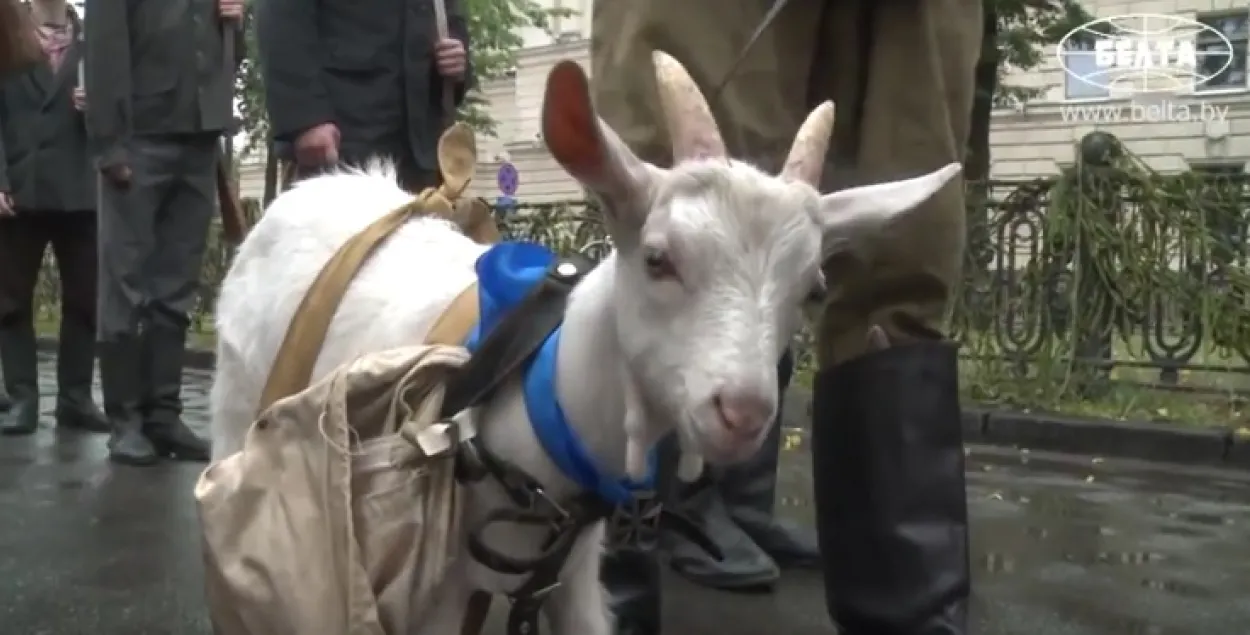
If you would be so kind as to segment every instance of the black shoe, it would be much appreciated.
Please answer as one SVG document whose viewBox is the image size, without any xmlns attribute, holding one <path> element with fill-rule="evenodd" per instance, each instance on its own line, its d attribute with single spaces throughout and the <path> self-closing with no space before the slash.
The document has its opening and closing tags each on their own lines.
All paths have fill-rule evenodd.
<svg viewBox="0 0 1250 635">
<path fill-rule="evenodd" d="M 774 513 L 782 434 L 782 412 L 779 407 L 777 418 L 759 453 L 747 462 L 721 469 L 717 485 L 730 517 L 758 546 L 782 568 L 816 568 L 820 566 L 819 551 L 814 531 L 775 517 Z M 793 371 L 792 354 L 787 350 L 778 367 L 779 394 L 782 402 Z"/>
<path fill-rule="evenodd" d="M 30 435 L 37 431 L 40 413 L 37 358 L 37 343 L 32 325 L 27 324 L 17 324 L 0 329 L 0 365 L 3 365 L 5 388 L 11 400 L 9 411 L 0 421 L 0 434 L 11 436 Z"/>
<path fill-rule="evenodd" d="M 149 384 L 149 389 L 145 403 L 145 416 L 144 431 L 161 456 L 189 461 L 206 462 L 210 460 L 210 444 L 194 433 L 181 418 L 182 408 L 181 392 L 186 340 L 186 330 L 163 326 L 151 325 L 144 334 L 144 352 Z"/>
<path fill-rule="evenodd" d="M 144 425 L 143 432 L 151 442 L 159 456 L 179 460 L 197 462 L 208 462 L 210 458 L 210 446 L 208 442 L 194 433 L 181 419 L 161 420 L 149 420 Z"/>
<path fill-rule="evenodd" d="M 7 393 L 0 389 L 0 413 L 8 412 L 12 406 L 12 402 L 8 396 Z M 0 378 L 2 378 L 1 374 Z"/>
<path fill-rule="evenodd" d="M 107 418 L 94 402 L 91 391 L 96 352 L 95 335 L 90 325 L 83 325 L 63 315 L 61 327 L 57 362 L 58 396 L 55 414 L 58 428 L 62 428 L 97 433 L 111 432 Z"/>
<path fill-rule="evenodd" d="M 125 338 L 100 344 L 100 367 L 105 411 L 111 430 L 108 446 L 110 460 L 125 465 L 147 466 L 155 464 L 158 460 L 155 448 L 143 432 L 144 422 L 140 407 L 144 390 L 143 366 L 141 341 L 136 337 Z"/>
<path fill-rule="evenodd" d="M 614 617 L 614 635 L 659 635 L 661 628 L 661 595 L 659 565 L 656 552 L 621 548 L 606 551 L 602 563 L 601 578 L 609 598 L 609 605 Z"/>
<path fill-rule="evenodd" d="M 823 555 L 828 608 L 841 633 L 848 635 L 963 635 L 966 631 L 966 608 L 970 590 L 967 513 L 961 419 L 958 403 L 957 346 L 941 341 L 920 341 L 873 352 L 819 373 L 815 378 L 812 450 L 820 545 Z"/>
<path fill-rule="evenodd" d="M 106 416 L 94 402 L 75 397 L 65 401 L 58 399 L 55 415 L 57 428 L 93 433 L 111 433 L 111 427 Z"/>
</svg>

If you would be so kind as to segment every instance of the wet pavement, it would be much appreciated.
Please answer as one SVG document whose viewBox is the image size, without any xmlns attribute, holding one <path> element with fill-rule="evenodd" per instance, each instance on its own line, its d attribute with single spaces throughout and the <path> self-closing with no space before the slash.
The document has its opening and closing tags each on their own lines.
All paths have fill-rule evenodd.
<svg viewBox="0 0 1250 635">
<path fill-rule="evenodd" d="M 974 633 L 989 635 L 1195 635 L 1245 633 L 1250 623 L 1250 474 L 975 447 L 970 455 L 968 496 L 973 519 Z M 190 492 L 201 465 L 169 464 L 147 469 L 115 467 L 105 460 L 104 437 L 55 432 L 49 419 L 34 438 L 0 438 L 0 635 L 112 633 L 131 635 L 198 635 L 212 632 L 203 611 L 197 519 Z M 818 579 L 814 574 L 791 573 L 774 595 L 736 596 L 697 588 L 672 575 L 666 582 L 666 633 L 676 635 L 831 634 Z M 787 452 L 783 467 L 783 513 L 810 523 L 810 471 L 804 447 Z M 187 400 L 193 419 L 202 423 L 208 376 L 188 370 Z M 488 633 L 502 633 L 496 620 Z"/>
</svg>

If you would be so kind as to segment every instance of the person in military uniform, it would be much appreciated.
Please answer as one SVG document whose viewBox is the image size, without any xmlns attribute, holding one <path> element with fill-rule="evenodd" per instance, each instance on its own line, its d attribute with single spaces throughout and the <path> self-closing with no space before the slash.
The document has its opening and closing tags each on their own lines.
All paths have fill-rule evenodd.
<svg viewBox="0 0 1250 635">
<path fill-rule="evenodd" d="M 0 353 L 6 389 L 15 402 L 8 416 L 0 420 L 0 432 L 10 436 L 35 433 L 40 413 L 35 325 L 34 291 L 47 247 L 51 244 L 60 276 L 62 299 L 57 370 L 58 392 L 55 414 L 58 427 L 98 432 L 109 431 L 104 416 L 93 402 L 91 390 L 94 365 L 97 257 L 94 170 L 90 167 L 83 118 L 83 91 L 78 85 L 78 64 L 83 52 L 80 40 L 82 26 L 75 12 L 64 0 L 35 0 L 28 9 L 34 19 L 23 22 L 34 32 L 44 51 L 44 60 L 24 72 L 0 81 Z"/>
<path fill-rule="evenodd" d="M 98 162 L 100 206 L 99 221 L 101 264 L 98 337 L 104 405 L 113 431 L 108 446 L 112 461 L 147 466 L 163 455 L 189 460 L 208 460 L 209 446 L 182 422 L 181 380 L 189 319 L 196 297 L 208 231 L 217 206 L 216 175 L 222 134 L 232 129 L 234 71 L 243 54 L 243 0 L 86 0 L 86 64 L 87 130 Z"/>
<path fill-rule="evenodd" d="M 954 635 L 964 633 L 969 585 L 966 508 L 955 349 L 937 330 L 960 277 L 965 215 L 961 185 L 957 180 L 889 231 L 869 261 L 850 253 L 825 264 L 831 297 L 817 326 L 819 370 L 813 386 L 812 444 L 820 553 L 831 619 L 848 635 Z M 826 190 L 919 175 L 964 158 L 982 30 L 982 0 L 791 0 L 755 40 L 751 33 L 765 21 L 771 2 L 742 2 L 729 12 L 716 0 L 595 0 L 591 49 L 593 89 L 598 112 L 642 158 L 662 166 L 670 161 L 650 58 L 652 50 L 663 50 L 685 65 L 707 96 L 731 155 L 777 172 L 805 115 L 823 100 L 834 100 L 838 114 L 822 186 Z M 730 556 L 718 564 L 689 545 L 675 544 L 673 561 L 680 571 L 709 584 L 728 588 L 730 580 L 759 581 L 775 577 L 776 546 L 739 519 L 770 514 L 779 438 L 774 437 L 754 463 L 713 476 L 716 487 L 696 498 L 678 496 L 676 504 L 698 518 Z M 652 635 L 660 631 L 657 561 L 642 554 L 614 553 L 606 560 L 604 580 L 615 601 L 620 633 Z M 889 568 L 880 565 L 880 554 L 889 554 Z"/>
<path fill-rule="evenodd" d="M 297 179 L 341 164 L 361 166 L 374 157 L 393 160 L 401 186 L 414 193 L 438 184 L 437 143 L 472 82 L 467 26 L 458 0 L 447 0 L 448 38 L 438 38 L 433 3 L 428 0 L 391 0 L 366 2 L 339 0 L 310 3 L 303 0 L 266 0 L 257 5 L 258 43 L 270 122 L 276 153 L 294 164 Z"/>
</svg>

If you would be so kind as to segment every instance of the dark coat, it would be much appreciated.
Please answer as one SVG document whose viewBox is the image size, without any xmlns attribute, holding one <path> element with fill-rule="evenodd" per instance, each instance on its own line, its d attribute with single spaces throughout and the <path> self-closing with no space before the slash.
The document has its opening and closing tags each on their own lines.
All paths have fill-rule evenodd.
<svg viewBox="0 0 1250 635">
<path fill-rule="evenodd" d="M 0 187 L 11 194 L 18 208 L 25 210 L 52 211 L 94 210 L 96 206 L 95 173 L 91 168 L 83 115 L 73 107 L 72 93 L 78 81 L 78 66 L 84 49 L 78 38 L 82 27 L 74 17 L 72 21 L 76 39 L 67 50 L 59 70 L 54 73 L 47 61 L 41 61 L 33 68 L 13 76 L 0 84 Z"/>
<path fill-rule="evenodd" d="M 289 154 L 292 142 L 302 132 L 321 123 L 334 122 L 341 132 L 341 154 L 350 157 L 384 154 L 410 159 L 423 169 L 435 170 L 437 141 L 452 113 L 444 112 L 442 94 L 444 83 L 436 72 L 433 48 L 437 38 L 434 8 L 431 0 L 266 0 L 257 3 L 257 36 L 271 129 L 277 146 Z M 460 0 L 447 0 L 449 32 L 469 49 L 468 34 Z M 456 86 L 455 103 L 460 104 L 472 77 L 471 68 L 465 81 Z"/>
<path fill-rule="evenodd" d="M 86 0 L 88 64 L 86 71 L 88 103 L 87 124 L 94 150 L 100 155 L 102 166 L 124 161 L 124 143 L 130 136 L 229 131 L 233 126 L 233 91 L 235 70 L 244 53 L 243 29 L 232 28 L 224 37 L 216 0 Z M 234 59 L 226 60 L 225 36 L 231 38 L 234 49 Z"/>
</svg>

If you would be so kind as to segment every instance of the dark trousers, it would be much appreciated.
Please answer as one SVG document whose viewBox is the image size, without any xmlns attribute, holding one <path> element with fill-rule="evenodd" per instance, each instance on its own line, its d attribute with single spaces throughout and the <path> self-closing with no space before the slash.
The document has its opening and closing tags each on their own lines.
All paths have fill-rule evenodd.
<svg viewBox="0 0 1250 635">
<path fill-rule="evenodd" d="M 200 133 L 188 135 L 148 136 L 132 138 L 127 148 L 132 181 L 123 188 L 101 178 L 100 197 L 100 298 L 99 337 L 104 343 L 138 334 L 142 321 L 169 330 L 185 331 L 197 296 L 208 231 L 217 206 L 216 172 L 219 150 L 217 133 Z"/>
<path fill-rule="evenodd" d="M 0 219 L 0 329 L 30 325 L 34 318 L 34 292 L 47 247 L 51 246 L 58 266 L 61 288 L 63 322 L 72 322 L 82 326 L 90 333 L 96 330 L 97 253 L 97 219 L 94 211 L 39 211 L 19 210 L 17 217 Z"/>
</svg>

